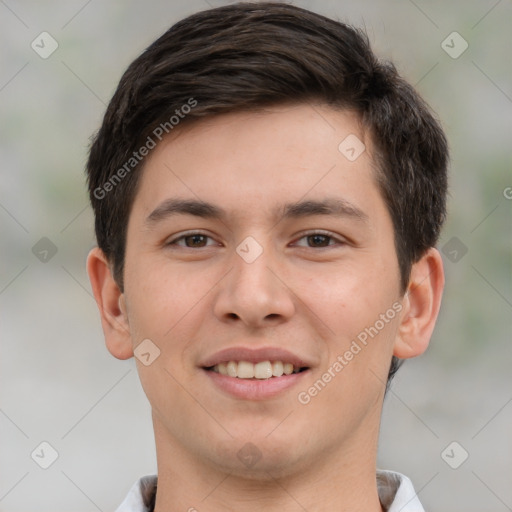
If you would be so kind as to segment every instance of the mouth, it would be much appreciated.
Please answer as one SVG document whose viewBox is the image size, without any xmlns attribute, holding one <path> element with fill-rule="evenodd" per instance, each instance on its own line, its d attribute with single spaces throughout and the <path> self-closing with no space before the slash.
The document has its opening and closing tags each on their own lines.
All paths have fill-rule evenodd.
<svg viewBox="0 0 512 512">
<path fill-rule="evenodd" d="M 314 359 L 309 361 L 302 356 L 280 347 L 262 347 L 232 346 L 204 358 L 199 365 L 204 375 L 215 390 L 226 396 L 240 400 L 264 400 L 283 395 L 294 387 L 305 387 L 306 376 L 310 374 L 315 363 Z"/>
<path fill-rule="evenodd" d="M 263 361 L 255 363 L 247 361 L 232 361 L 222 362 L 210 367 L 204 367 L 204 370 L 239 379 L 262 380 L 281 378 L 284 374 L 285 376 L 303 372 L 309 369 L 308 367 L 295 365 L 290 362 L 284 362 L 279 360 L 275 361 Z"/>
<path fill-rule="evenodd" d="M 311 368 L 302 366 L 295 366 L 291 363 L 267 360 L 254 363 L 246 361 L 229 361 L 219 363 L 213 366 L 203 367 L 204 374 L 215 389 L 225 396 L 232 399 L 248 401 L 259 401 L 288 396 L 284 393 L 291 390 L 294 386 L 300 389 L 305 387 L 303 379 L 310 373 Z"/>
</svg>

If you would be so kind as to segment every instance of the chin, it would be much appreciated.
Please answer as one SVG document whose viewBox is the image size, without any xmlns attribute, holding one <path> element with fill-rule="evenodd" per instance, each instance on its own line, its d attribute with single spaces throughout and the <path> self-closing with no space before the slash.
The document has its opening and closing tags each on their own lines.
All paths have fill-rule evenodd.
<svg viewBox="0 0 512 512">
<path fill-rule="evenodd" d="M 278 439 L 271 440 L 267 437 L 246 436 L 241 440 L 231 440 L 224 446 L 209 455 L 210 462 L 219 469 L 236 477 L 259 482 L 268 482 L 280 478 L 285 478 L 303 470 L 308 466 L 309 460 L 306 453 L 298 452 L 298 447 L 303 447 L 305 443 L 295 442 L 289 437 L 285 447 Z"/>
</svg>

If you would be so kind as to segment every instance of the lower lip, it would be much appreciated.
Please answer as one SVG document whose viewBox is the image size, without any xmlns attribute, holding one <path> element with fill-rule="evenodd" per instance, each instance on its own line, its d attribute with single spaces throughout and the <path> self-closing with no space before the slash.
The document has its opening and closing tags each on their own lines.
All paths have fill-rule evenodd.
<svg viewBox="0 0 512 512">
<path fill-rule="evenodd" d="M 272 377 L 268 379 L 242 379 L 225 375 L 209 370 L 202 369 L 216 386 L 226 393 L 237 398 L 248 400 L 264 400 L 275 396 L 289 389 L 295 385 L 309 373 L 309 369 L 301 372 L 279 377 Z"/>
</svg>

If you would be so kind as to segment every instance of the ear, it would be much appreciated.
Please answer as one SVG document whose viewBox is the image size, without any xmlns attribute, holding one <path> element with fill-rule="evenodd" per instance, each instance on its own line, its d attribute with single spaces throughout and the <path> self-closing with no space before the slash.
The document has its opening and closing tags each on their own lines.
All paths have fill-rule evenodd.
<svg viewBox="0 0 512 512">
<path fill-rule="evenodd" d="M 90 251 L 87 260 L 87 270 L 91 284 L 93 293 L 99 309 L 106 345 L 111 354 L 120 359 L 127 359 L 133 356 L 133 348 L 130 333 L 124 295 L 115 281 L 113 277 L 110 265 L 103 252 L 99 248 L 95 248 Z"/>
<path fill-rule="evenodd" d="M 402 315 L 397 337 L 395 341 L 393 353 L 396 357 L 403 359 L 414 357 L 420 355 L 427 349 L 439 311 L 444 284 L 444 273 L 442 259 L 437 249 L 430 248 L 421 259 L 412 266 L 408 288 L 404 298 Z"/>
</svg>

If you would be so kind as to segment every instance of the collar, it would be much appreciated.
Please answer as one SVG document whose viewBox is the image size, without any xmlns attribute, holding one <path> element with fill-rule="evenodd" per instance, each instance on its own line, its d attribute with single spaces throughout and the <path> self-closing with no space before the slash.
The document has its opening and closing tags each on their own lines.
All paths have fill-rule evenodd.
<svg viewBox="0 0 512 512">
<path fill-rule="evenodd" d="M 377 470 L 376 478 L 379 497 L 382 504 L 386 512 L 425 512 L 419 500 L 412 484 L 409 478 L 397 472 L 382 470 Z M 151 512 L 153 511 L 157 485 L 157 475 L 152 475 L 143 477 L 135 483 L 122 503 L 115 512 Z"/>
</svg>

